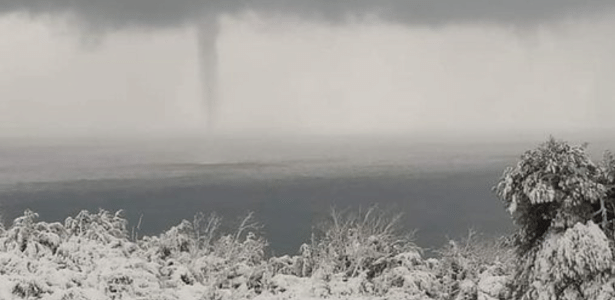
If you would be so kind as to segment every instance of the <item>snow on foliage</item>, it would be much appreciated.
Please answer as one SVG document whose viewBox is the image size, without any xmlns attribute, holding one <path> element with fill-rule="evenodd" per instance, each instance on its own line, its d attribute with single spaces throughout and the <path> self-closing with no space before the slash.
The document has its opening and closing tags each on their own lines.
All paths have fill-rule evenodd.
<svg viewBox="0 0 615 300">
<path fill-rule="evenodd" d="M 514 222 L 520 227 L 519 235 L 520 251 L 526 251 L 532 248 L 539 239 L 543 237 L 549 227 L 568 228 L 579 222 L 584 222 L 592 218 L 593 209 L 606 195 L 606 187 L 597 180 L 602 172 L 590 159 L 582 146 L 571 146 L 564 142 L 552 138 L 536 149 L 525 152 L 515 167 L 506 169 L 499 183 L 495 186 L 495 191 L 502 200 L 513 217 Z"/>
<path fill-rule="evenodd" d="M 102 210 L 96 213 L 83 211 L 61 223 L 38 222 L 38 214 L 27 210 L 8 228 L 0 228 L 0 299 L 151 299 L 156 300 L 189 299 L 392 299 L 482 300 L 509 299 L 537 300 L 550 299 L 590 299 L 603 300 L 615 298 L 614 254 L 615 210 L 615 157 L 607 155 L 600 165 L 592 163 L 582 148 L 551 139 L 537 149 L 525 153 L 515 167 L 507 169 L 494 189 L 519 227 L 513 238 L 482 239 L 471 232 L 466 239 L 451 242 L 438 252 L 439 258 L 424 259 L 422 250 L 413 243 L 410 235 L 399 230 L 399 215 L 388 214 L 374 207 L 358 213 L 340 213 L 333 210 L 328 222 L 315 231 L 310 241 L 300 247 L 297 255 L 267 258 L 267 242 L 259 235 L 260 227 L 249 213 L 231 233 L 220 231 L 221 217 L 197 213 L 192 221 L 185 220 L 157 236 L 146 237 L 129 236 L 122 212 L 112 213 Z"/>
<path fill-rule="evenodd" d="M 516 258 L 510 240 L 506 238 L 488 239 L 482 238 L 471 229 L 467 237 L 459 241 L 450 241 L 448 246 L 439 251 L 441 257 L 437 267 L 437 275 L 442 284 L 441 291 L 444 299 L 464 299 L 468 298 L 495 299 L 506 298 L 509 292 L 506 286 L 510 278 Z"/>
<path fill-rule="evenodd" d="M 97 240 L 104 243 L 108 243 L 117 239 L 123 239 L 127 237 L 127 222 L 123 217 L 123 212 L 120 210 L 113 215 L 109 212 L 101 209 L 98 214 L 91 214 L 87 211 L 83 210 L 75 218 L 69 217 L 65 221 L 64 228 L 68 231 L 69 235 L 81 236 L 85 236 L 89 239 Z"/>
<path fill-rule="evenodd" d="M 401 253 L 410 251 L 414 252 L 420 250 L 412 241 L 411 235 L 404 234 L 400 231 L 399 220 L 402 215 L 391 215 L 374 207 L 363 212 L 355 213 L 350 212 L 342 213 L 332 210 L 329 221 L 323 225 L 322 229 L 314 235 L 311 244 L 306 244 L 301 248 L 304 262 L 313 273 L 322 272 L 327 274 L 334 273 L 344 273 L 350 278 L 364 272 L 370 279 L 378 275 L 391 263 L 389 259 Z"/>
<path fill-rule="evenodd" d="M 550 232 L 545 240 L 533 255 L 533 267 L 525 269 L 524 279 L 527 283 L 527 287 L 523 291 L 521 299 L 597 299 L 603 292 L 603 285 L 611 278 L 613 263 L 613 253 L 606 236 L 597 225 L 590 221 L 586 224 L 579 223 L 563 232 Z"/>
<path fill-rule="evenodd" d="M 76 218 L 67 218 L 66 226 L 58 223 L 35 222 L 37 215 L 27 210 L 23 216 L 16 219 L 12 227 L 0 236 L 0 244 L 3 248 L 0 254 L 0 285 L 11 293 L 3 295 L 2 299 L 149 299 L 154 295 L 168 295 L 160 299 L 177 299 L 175 290 L 161 288 L 160 265 L 147 259 L 140 247 L 126 238 L 125 221 L 119 213 L 114 215 L 102 210 L 95 215 L 82 210 Z M 194 295 L 183 299 L 199 299 L 198 294 Z"/>
<path fill-rule="evenodd" d="M 266 243 L 258 234 L 258 227 L 249 214 L 231 234 L 216 231 L 221 221 L 214 214 L 208 218 L 199 213 L 192 222 L 184 221 L 158 236 L 131 241 L 127 236 L 126 223 L 120 212 L 114 214 L 100 209 L 99 213 L 80 212 L 77 216 L 67 218 L 64 224 L 40 222 L 36 213 L 26 210 L 23 216 L 17 218 L 11 227 L 0 233 L 0 299 L 249 299 L 445 299 L 441 292 L 443 283 L 437 259 L 424 260 L 419 249 L 407 237 L 393 230 L 397 217 L 390 218 L 372 209 L 361 215 L 337 215 L 331 228 L 323 230 L 323 240 L 314 240 L 311 245 L 303 245 L 299 255 L 265 258 Z"/>
<path fill-rule="evenodd" d="M 523 155 L 515 168 L 508 168 L 495 188 L 496 192 L 511 213 L 515 222 L 519 226 L 516 245 L 519 262 L 511 283 L 513 298 L 526 300 L 559 299 L 611 299 L 614 295 L 613 259 L 615 204 L 613 189 L 615 169 L 615 159 L 609 154 L 605 155 L 605 160 L 599 165 L 594 164 L 585 153 L 584 146 L 571 146 L 564 142 L 551 139 L 534 150 L 528 151 Z"/>
<path fill-rule="evenodd" d="M 606 198 L 602 199 L 600 209 L 595 213 L 596 217 L 599 217 L 599 223 L 609 238 L 614 239 L 615 237 L 615 163 L 615 157 L 612 153 L 607 151 L 604 156 L 603 160 L 600 164 L 601 173 L 598 179 L 598 182 L 604 185 L 606 189 Z"/>
</svg>

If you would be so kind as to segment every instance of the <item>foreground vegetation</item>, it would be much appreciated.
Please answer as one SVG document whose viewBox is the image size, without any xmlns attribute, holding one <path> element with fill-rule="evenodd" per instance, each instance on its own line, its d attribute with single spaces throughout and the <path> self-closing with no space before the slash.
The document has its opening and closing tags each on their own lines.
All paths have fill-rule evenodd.
<svg viewBox="0 0 615 300">
<path fill-rule="evenodd" d="M 314 233 L 312 240 L 301 247 L 298 255 L 265 258 L 266 241 L 257 235 L 258 227 L 249 214 L 232 234 L 217 232 L 222 219 L 214 215 L 197 214 L 192 222 L 185 221 L 156 237 L 131 238 L 121 211 L 114 214 L 103 210 L 95 214 L 84 211 L 62 223 L 37 222 L 37 214 L 29 211 L 15 220 L 12 226 L 0 234 L 0 299 L 307 299 L 330 298 L 367 299 L 463 299 L 480 295 L 485 299 L 496 299 L 505 293 L 506 276 L 511 270 L 512 249 L 501 241 L 481 242 L 472 234 L 465 241 L 453 242 L 442 250 L 440 259 L 422 259 L 421 249 L 413 244 L 410 236 L 402 233 L 397 225 L 398 216 L 387 214 L 375 208 L 360 213 L 340 213 L 332 211 L 329 223 Z"/>
<path fill-rule="evenodd" d="M 36 213 L 27 211 L 8 228 L 0 228 L 0 299 L 352 299 L 615 299 L 615 265 L 613 261 L 615 204 L 613 189 L 615 178 L 615 160 L 608 154 L 601 164 L 594 164 L 585 153 L 584 148 L 551 139 L 536 149 L 525 153 L 517 165 L 506 170 L 494 190 L 510 213 L 518 229 L 515 235 L 493 240 L 482 239 L 472 232 L 462 241 L 452 241 L 440 250 L 437 258 L 424 259 L 421 250 L 398 225 L 399 216 L 373 208 L 357 213 L 332 211 L 329 221 L 321 226 L 294 256 L 266 257 L 267 242 L 259 235 L 259 227 L 250 214 L 231 232 L 220 232 L 221 217 L 198 213 L 191 221 L 185 221 L 156 237 L 138 237 L 122 216 L 122 212 L 112 213 L 102 210 L 97 213 L 83 212 L 60 223 L 40 222 Z"/>
</svg>

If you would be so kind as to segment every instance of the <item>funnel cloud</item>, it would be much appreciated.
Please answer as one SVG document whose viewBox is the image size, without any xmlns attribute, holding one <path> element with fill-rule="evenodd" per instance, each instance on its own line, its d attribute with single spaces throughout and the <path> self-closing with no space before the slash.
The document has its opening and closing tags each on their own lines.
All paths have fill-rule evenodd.
<svg viewBox="0 0 615 300">
<path fill-rule="evenodd" d="M 203 107 L 207 116 L 208 129 L 212 130 L 215 126 L 218 101 L 218 64 L 217 41 L 220 29 L 218 19 L 215 14 L 204 14 L 199 23 L 197 29 L 201 79 L 202 83 L 203 103 Z"/>
</svg>

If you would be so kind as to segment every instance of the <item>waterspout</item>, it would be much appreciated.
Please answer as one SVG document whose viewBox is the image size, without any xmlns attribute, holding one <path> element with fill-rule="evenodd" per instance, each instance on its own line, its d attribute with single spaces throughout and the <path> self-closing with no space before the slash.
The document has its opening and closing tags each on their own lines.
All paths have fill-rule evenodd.
<svg viewBox="0 0 615 300">
<path fill-rule="evenodd" d="M 197 26 L 197 30 L 198 40 L 201 82 L 203 99 L 203 109 L 206 116 L 206 120 L 209 130 L 213 130 L 216 126 L 219 96 L 218 93 L 218 63 L 217 40 L 220 28 L 217 15 L 213 13 L 205 13 L 202 17 Z"/>
</svg>

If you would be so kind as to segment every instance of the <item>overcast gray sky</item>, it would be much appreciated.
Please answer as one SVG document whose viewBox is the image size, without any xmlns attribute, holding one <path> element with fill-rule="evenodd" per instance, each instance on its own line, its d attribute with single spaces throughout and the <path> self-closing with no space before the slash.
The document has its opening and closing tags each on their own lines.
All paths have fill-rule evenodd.
<svg viewBox="0 0 615 300">
<path fill-rule="evenodd" d="M 16 12 L 27 12 L 35 14 L 60 13 L 70 12 L 94 24 L 105 26 L 122 27 L 128 25 L 141 25 L 157 27 L 177 26 L 201 17 L 204 12 L 233 14 L 249 11 L 267 14 L 276 14 L 299 17 L 312 20 L 326 20 L 338 22 L 353 16 L 377 15 L 386 20 L 412 24 L 444 24 L 460 22 L 486 22 L 523 24 L 538 23 L 564 16 L 589 14 L 612 8 L 615 4 L 610 0 L 519 0 L 515 1 L 505 0 L 381 0 L 377 1 L 369 0 L 338 1 L 324 0 L 227 0 L 223 1 L 215 0 L 108 0 L 104 1 L 92 0 L 29 0 L 27 1 L 4 1 L 0 6 L 0 11 L 7 13 Z"/>
<path fill-rule="evenodd" d="M 139 0 L 30 0 L 26 1 L 1 1 L 0 9 L 0 135 L 86 134 L 200 131 L 204 128 L 196 24 L 211 15 L 219 18 L 220 28 L 218 36 L 219 130 L 232 132 L 395 133 L 426 130 L 461 131 L 590 129 L 615 126 L 609 112 L 614 110 L 615 50 L 615 1 L 529 0 L 512 1 L 498 0 L 379 0 L 332 1 L 266 0 L 257 1 Z"/>
</svg>

